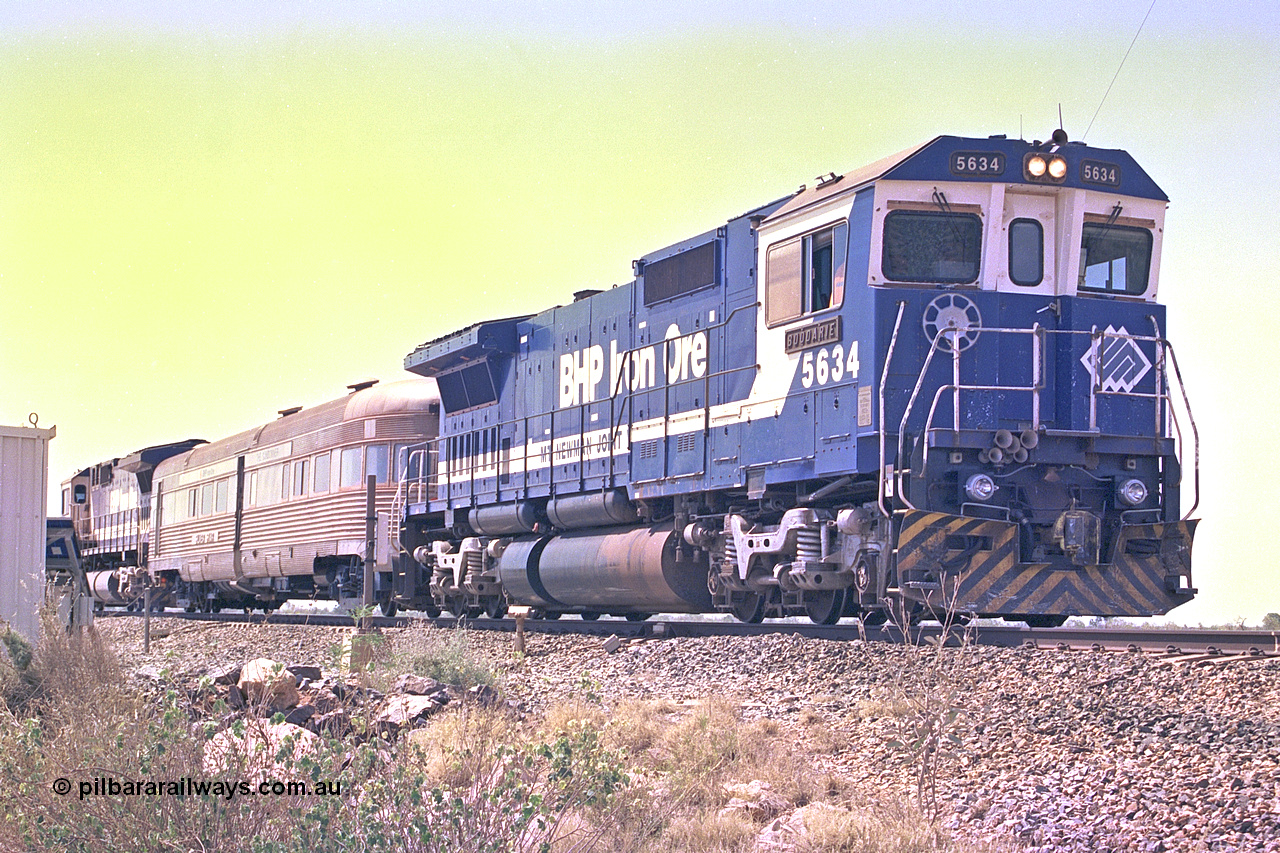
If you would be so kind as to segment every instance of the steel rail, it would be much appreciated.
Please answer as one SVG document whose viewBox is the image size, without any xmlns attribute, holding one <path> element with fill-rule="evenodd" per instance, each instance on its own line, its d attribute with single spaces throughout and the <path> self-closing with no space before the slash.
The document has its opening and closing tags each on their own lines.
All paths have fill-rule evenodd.
<svg viewBox="0 0 1280 853">
<path fill-rule="evenodd" d="M 1164 653 L 1280 656 L 1280 632 L 1248 629 L 1213 630 L 1176 627 L 1082 627 L 1032 628 L 1017 624 L 1001 625 L 979 624 L 965 627 L 927 622 L 907 629 L 913 643 L 944 636 L 952 646 L 967 640 L 982 646 L 1153 652 Z M 901 643 L 905 635 L 895 624 L 865 628 L 849 618 L 829 627 L 800 621 L 753 624 L 697 619 L 630 621 L 605 617 L 595 621 L 530 619 L 525 622 L 526 633 L 653 639 L 721 636 L 744 637 L 784 634 L 843 642 L 860 640 Z M 152 618 L 161 618 L 232 623 L 355 628 L 355 618 L 342 613 L 273 613 L 269 614 L 154 612 Z M 475 630 L 515 632 L 515 619 L 467 618 L 413 616 L 373 617 L 368 621 L 375 628 L 398 628 L 423 625 L 446 629 L 462 626 Z M 96 615 L 114 617 L 141 616 L 137 611 L 110 610 Z"/>
</svg>

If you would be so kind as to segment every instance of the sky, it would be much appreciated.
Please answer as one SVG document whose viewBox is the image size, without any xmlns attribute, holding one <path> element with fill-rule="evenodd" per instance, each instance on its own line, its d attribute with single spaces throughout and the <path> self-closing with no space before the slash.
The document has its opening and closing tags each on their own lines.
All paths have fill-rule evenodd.
<svg viewBox="0 0 1280 853">
<path fill-rule="evenodd" d="M 1061 119 L 1072 138 L 1129 151 L 1169 196 L 1160 295 L 1200 431 L 1201 495 L 1194 559 L 1198 599 L 1171 614 L 1185 624 L 1257 621 L 1280 608 L 1280 574 L 1270 533 L 1280 515 L 1280 451 L 1271 436 L 1279 419 L 1271 272 L 1280 256 L 1272 193 L 1279 184 L 1280 7 L 1238 0 L 1212 4 L 1169 0 L 1030 5 L 1023 2 L 777 3 L 439 2 L 314 0 L 308 3 L 6 0 L 0 13 L 0 425 L 26 424 L 30 412 L 59 433 L 50 445 L 51 489 L 78 469 L 149 445 L 193 437 L 216 439 L 272 419 L 279 409 L 328 401 L 363 378 L 400 379 L 404 355 L 420 343 L 484 318 L 530 313 L 570 300 L 573 291 L 629 281 L 631 259 L 716 226 L 830 171 L 841 173 L 941 134 L 1046 138 Z"/>
</svg>

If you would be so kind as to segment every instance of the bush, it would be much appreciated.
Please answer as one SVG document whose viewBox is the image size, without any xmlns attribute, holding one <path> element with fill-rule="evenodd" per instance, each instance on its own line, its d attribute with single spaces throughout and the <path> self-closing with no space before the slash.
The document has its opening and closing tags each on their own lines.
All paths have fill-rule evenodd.
<svg viewBox="0 0 1280 853">
<path fill-rule="evenodd" d="M 466 689 L 477 685 L 494 686 L 497 682 L 497 677 L 493 670 L 473 648 L 469 632 L 460 627 L 447 631 L 425 628 L 407 632 L 399 637 L 395 645 L 396 659 L 392 668 L 431 678 Z"/>
<path fill-rule="evenodd" d="M 6 627 L 0 635 L 0 640 L 4 645 L 7 651 L 9 660 L 15 670 L 20 672 L 26 670 L 30 665 L 34 651 L 30 643 L 10 628 Z"/>
</svg>

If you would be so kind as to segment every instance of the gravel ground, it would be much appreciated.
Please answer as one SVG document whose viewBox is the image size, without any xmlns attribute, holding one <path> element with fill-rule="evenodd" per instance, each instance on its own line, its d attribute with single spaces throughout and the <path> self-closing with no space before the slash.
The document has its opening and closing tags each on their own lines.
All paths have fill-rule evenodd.
<svg viewBox="0 0 1280 853">
<path fill-rule="evenodd" d="M 956 837 L 1039 851 L 1280 851 L 1280 658 L 1212 664 L 1173 663 L 1140 653 L 981 648 L 948 649 L 936 667 L 929 652 L 882 645 L 846 644 L 794 637 L 674 639 L 625 643 L 617 654 L 605 654 L 599 639 L 529 635 L 528 654 L 518 662 L 511 651 L 511 635 L 471 631 L 467 641 L 472 651 L 500 672 L 505 695 L 533 711 L 588 693 L 608 704 L 628 697 L 692 700 L 716 694 L 739 699 L 747 716 L 769 716 L 812 753 L 815 764 L 856 789 L 901 795 L 916 790 L 909 754 L 890 745 L 916 718 L 901 700 L 904 694 L 926 696 L 962 711 L 953 729 L 960 741 L 938 775 L 941 819 Z M 98 629 L 116 648 L 127 669 L 197 674 L 263 655 L 291 663 L 331 664 L 341 629 L 157 621 L 150 656 L 141 655 L 141 623 L 131 619 L 101 619 Z M 423 641 L 424 629 L 387 630 L 392 649 L 409 652 Z"/>
</svg>

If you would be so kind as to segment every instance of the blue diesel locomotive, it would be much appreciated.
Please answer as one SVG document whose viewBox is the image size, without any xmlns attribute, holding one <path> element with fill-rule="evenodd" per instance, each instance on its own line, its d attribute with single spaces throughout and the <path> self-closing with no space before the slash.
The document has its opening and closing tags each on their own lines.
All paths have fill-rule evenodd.
<svg viewBox="0 0 1280 853">
<path fill-rule="evenodd" d="M 397 502 L 404 555 L 392 580 L 393 600 L 409 607 L 438 602 L 456 613 L 500 615 L 511 601 L 554 615 L 724 611 L 746 621 L 803 614 L 823 624 L 848 614 L 875 623 L 893 606 L 916 618 L 943 610 L 1056 625 L 1069 615 L 1159 615 L 1192 598 L 1190 552 L 1196 522 L 1181 514 L 1183 485 L 1196 488 L 1197 439 L 1156 291 L 1167 197 L 1127 152 L 1072 143 L 1060 129 L 1047 142 L 943 136 L 845 175 L 830 175 L 705 233 L 633 261 L 633 281 L 530 316 L 485 321 L 424 344 L 405 357 L 407 370 L 437 380 L 442 406 L 438 438 L 409 449 Z"/>
</svg>

